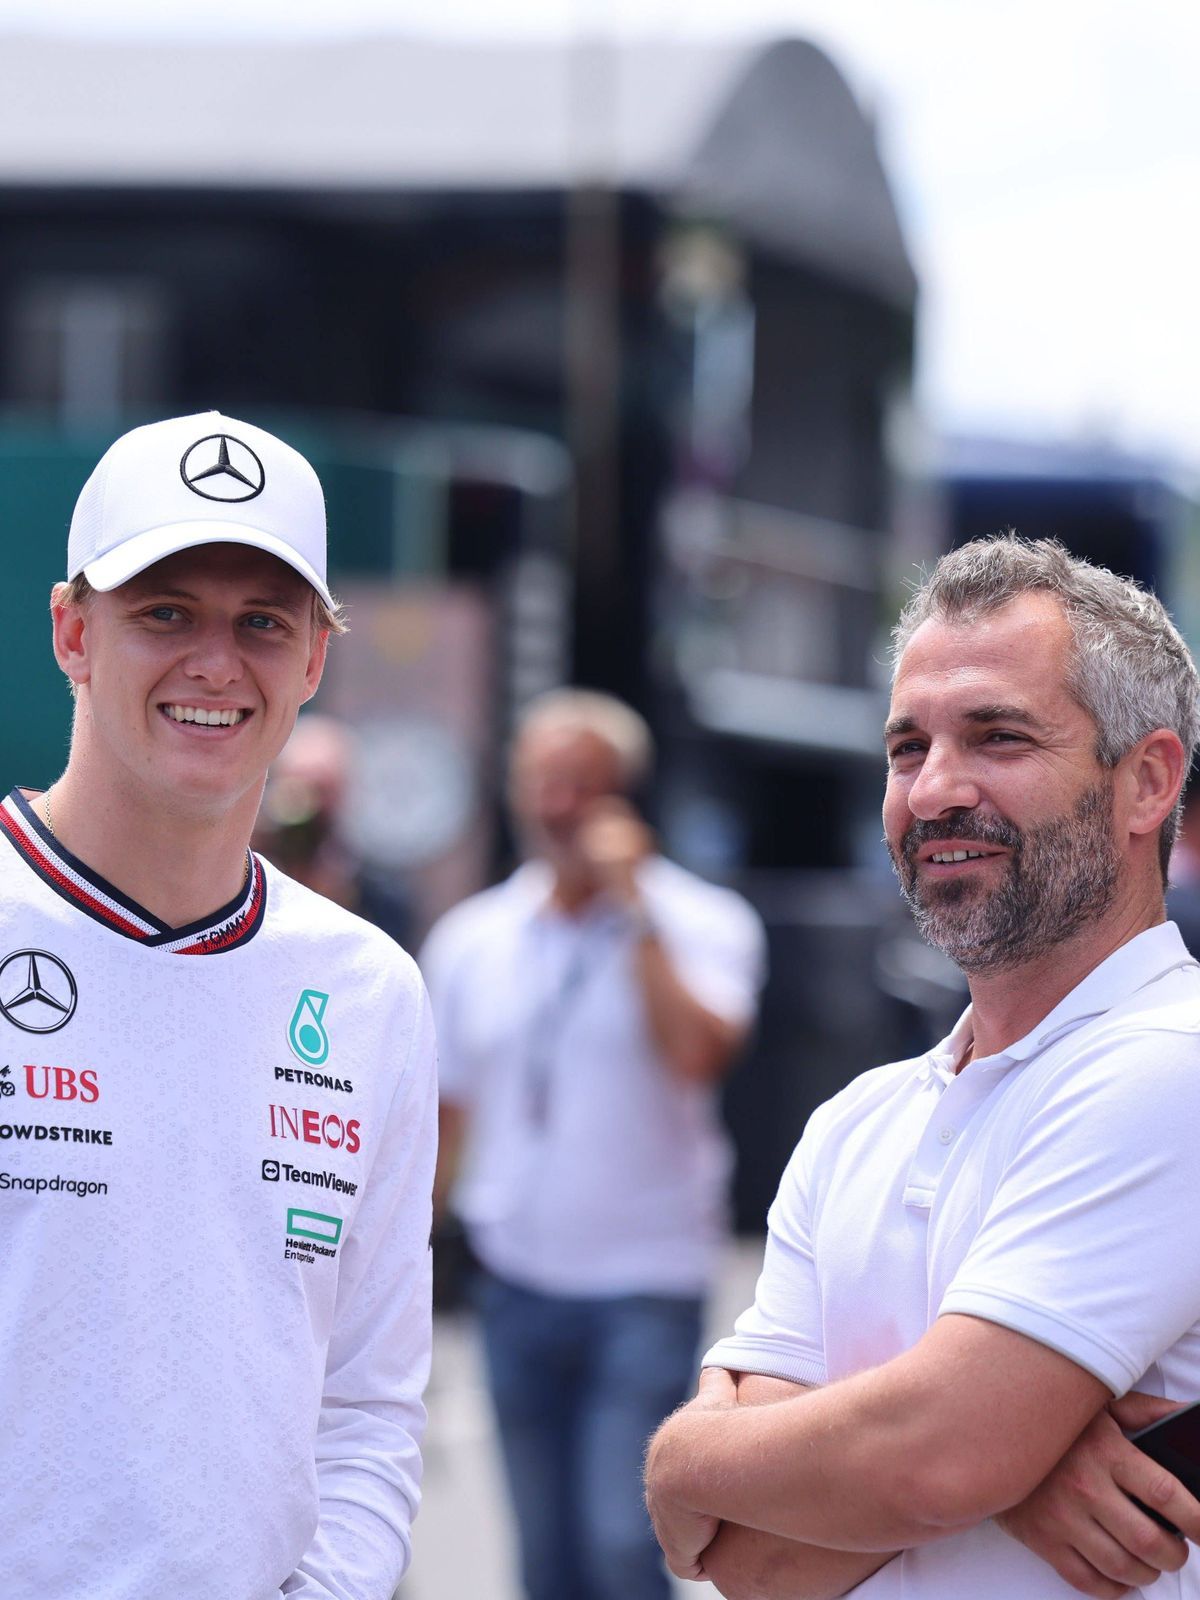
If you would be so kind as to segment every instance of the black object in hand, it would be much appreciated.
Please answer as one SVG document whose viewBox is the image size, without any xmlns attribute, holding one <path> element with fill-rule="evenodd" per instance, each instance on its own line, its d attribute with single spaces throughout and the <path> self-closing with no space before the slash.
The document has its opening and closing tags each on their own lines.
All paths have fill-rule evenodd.
<svg viewBox="0 0 1200 1600">
<path fill-rule="evenodd" d="M 1200 1499 L 1200 1400 L 1185 1407 L 1129 1436 L 1130 1441 L 1175 1477 L 1195 1498 Z M 1135 1503 L 1160 1526 L 1181 1537 L 1180 1531 L 1162 1515 L 1131 1496 Z"/>
</svg>

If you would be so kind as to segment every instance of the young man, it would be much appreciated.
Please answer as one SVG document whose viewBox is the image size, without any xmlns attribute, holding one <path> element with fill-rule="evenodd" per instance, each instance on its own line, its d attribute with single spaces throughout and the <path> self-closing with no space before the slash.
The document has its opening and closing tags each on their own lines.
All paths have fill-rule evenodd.
<svg viewBox="0 0 1200 1600">
<path fill-rule="evenodd" d="M 68 540 L 68 581 L 52 594 L 54 651 L 76 698 L 68 767 L 45 794 L 14 790 L 0 808 L 0 1291 L 0 1475 L 4 1481 L 3 1592 L 12 1600 L 270 1600 L 389 1600 L 406 1563 L 418 1493 L 429 1336 L 428 1245 L 435 1109 L 433 1035 L 421 982 L 411 961 L 381 933 L 279 874 L 247 848 L 267 769 L 320 680 L 329 632 L 342 629 L 325 580 L 325 514 L 319 482 L 306 460 L 263 430 L 211 413 L 138 427 L 111 446 L 80 494 Z"/>
<path fill-rule="evenodd" d="M 1197 670 L 1154 597 L 1048 543 L 1007 538 L 973 543 L 945 557 L 900 619 L 887 747 L 886 838 L 905 894 L 925 934 L 967 973 L 973 1002 L 950 1036 L 924 1057 L 868 1072 L 815 1114 L 780 1185 L 755 1304 L 709 1356 L 699 1398 L 663 1426 L 647 1458 L 649 1503 L 674 1570 L 711 1577 L 725 1596 L 824 1600 L 852 1589 L 865 1600 L 1057 1600 L 1077 1590 L 1104 1600 L 1153 1584 L 1177 1597 L 1200 1595 L 1184 1541 L 1156 1524 L 1134 1501 L 1154 1507 L 1191 1539 L 1200 1539 L 1200 1505 L 1124 1438 L 1120 1424 L 1146 1423 L 1200 1392 L 1200 1244 L 1193 1219 L 1200 1176 L 1200 971 L 1163 912 L 1163 888 L 1181 789 L 1198 736 Z"/>
<path fill-rule="evenodd" d="M 753 1021 L 764 962 L 761 924 L 740 896 L 702 881 L 659 856 L 630 798 L 650 759 L 649 731 L 631 708 L 598 693 L 562 689 L 536 700 L 525 712 L 511 756 L 510 804 L 529 859 L 508 881 L 457 906 L 435 927 L 422 954 L 442 1044 L 444 1176 L 465 1127 L 470 1144 L 457 1203 L 485 1272 L 480 1297 L 488 1369 L 519 1535 L 525 1591 L 532 1600 L 665 1600 L 670 1588 L 640 1497 L 640 1462 L 649 1430 L 688 1391 L 699 1341 L 701 1304 L 723 1234 L 728 1153 L 717 1110 L 717 1089 Z"/>
</svg>

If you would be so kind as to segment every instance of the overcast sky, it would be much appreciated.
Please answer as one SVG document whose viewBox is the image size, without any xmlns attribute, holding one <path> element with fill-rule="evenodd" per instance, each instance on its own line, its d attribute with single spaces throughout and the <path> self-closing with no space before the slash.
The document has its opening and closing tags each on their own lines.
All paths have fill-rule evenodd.
<svg viewBox="0 0 1200 1600">
<path fill-rule="evenodd" d="M 1184 0 L 967 0 L 503 0 L 277 0 L 0 0 L 0 31 L 305 35 L 416 31 L 480 39 L 561 38 L 594 27 L 624 36 L 719 37 L 796 33 L 826 46 L 873 114 L 921 282 L 918 397 L 934 426 L 1044 438 L 1099 438 L 1163 456 L 1200 474 L 1200 320 L 1196 308 L 1200 231 L 1194 219 L 1200 176 L 1200 7 Z"/>
</svg>

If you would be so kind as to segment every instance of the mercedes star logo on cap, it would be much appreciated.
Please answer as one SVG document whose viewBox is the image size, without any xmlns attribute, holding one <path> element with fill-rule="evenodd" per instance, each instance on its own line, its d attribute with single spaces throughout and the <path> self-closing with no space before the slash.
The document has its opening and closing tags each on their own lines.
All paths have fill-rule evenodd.
<svg viewBox="0 0 1200 1600">
<path fill-rule="evenodd" d="M 219 433 L 204 437 L 189 447 L 180 462 L 180 472 L 185 485 L 198 495 L 214 501 L 237 502 L 252 499 L 262 492 L 265 482 L 265 473 L 259 457 L 248 445 L 230 435 Z"/>
<path fill-rule="evenodd" d="M 0 1014 L 19 1029 L 33 1033 L 46 1033 L 57 1031 L 69 1021 L 76 1007 L 77 991 L 73 974 L 59 958 L 46 951 L 27 949 L 11 953 L 0 965 Z"/>
</svg>

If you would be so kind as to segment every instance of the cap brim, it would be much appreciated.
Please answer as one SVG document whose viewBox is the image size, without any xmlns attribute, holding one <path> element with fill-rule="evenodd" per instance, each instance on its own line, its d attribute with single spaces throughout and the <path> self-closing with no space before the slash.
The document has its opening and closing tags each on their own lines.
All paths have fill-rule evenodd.
<svg viewBox="0 0 1200 1600">
<path fill-rule="evenodd" d="M 335 605 L 326 583 L 300 555 L 275 535 L 253 527 L 222 521 L 197 521 L 169 525 L 148 530 L 127 539 L 116 549 L 86 564 L 82 570 L 92 588 L 103 593 L 115 589 L 162 559 L 184 550 L 211 543 L 229 543 L 253 547 L 278 558 L 304 578 L 332 611 Z"/>
</svg>

